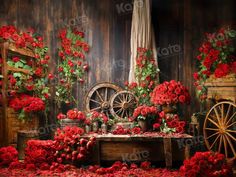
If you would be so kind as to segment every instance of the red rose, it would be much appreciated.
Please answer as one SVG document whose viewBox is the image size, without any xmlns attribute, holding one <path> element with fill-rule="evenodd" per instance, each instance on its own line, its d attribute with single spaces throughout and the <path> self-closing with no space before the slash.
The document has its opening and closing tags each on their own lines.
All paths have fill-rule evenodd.
<svg viewBox="0 0 236 177">
<path fill-rule="evenodd" d="M 215 71 L 215 77 L 220 78 L 227 75 L 228 74 L 230 70 L 230 66 L 227 64 L 218 64 L 218 65 Z"/>
<path fill-rule="evenodd" d="M 159 129 L 160 128 L 160 124 L 159 123 L 155 123 L 154 125 L 153 123 L 153 129 Z"/>
<path fill-rule="evenodd" d="M 67 117 L 70 119 L 77 119 L 77 111 L 75 110 L 69 110 L 67 113 Z"/>
<path fill-rule="evenodd" d="M 15 61 L 15 63 L 21 60 L 20 59 L 19 57 L 18 57 L 13 57 L 12 59 L 14 63 Z"/>
<path fill-rule="evenodd" d="M 199 75 L 196 71 L 193 75 L 193 76 L 195 80 L 199 80 Z"/>
</svg>

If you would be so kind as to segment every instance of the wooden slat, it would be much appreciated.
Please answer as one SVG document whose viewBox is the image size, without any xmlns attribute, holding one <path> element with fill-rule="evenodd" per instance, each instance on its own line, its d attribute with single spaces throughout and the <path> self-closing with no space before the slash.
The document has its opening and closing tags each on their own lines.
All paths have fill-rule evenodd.
<svg viewBox="0 0 236 177">
<path fill-rule="evenodd" d="M 34 58 L 35 57 L 34 52 L 30 49 L 25 47 L 23 48 L 15 47 L 17 46 L 13 43 L 10 43 L 8 47 L 8 50 L 15 52 L 22 55 L 28 56 Z"/>
<path fill-rule="evenodd" d="M 30 70 L 20 68 L 16 68 L 8 65 L 7 68 L 7 70 L 15 72 L 21 72 L 25 74 L 29 74 L 30 72 Z"/>
</svg>

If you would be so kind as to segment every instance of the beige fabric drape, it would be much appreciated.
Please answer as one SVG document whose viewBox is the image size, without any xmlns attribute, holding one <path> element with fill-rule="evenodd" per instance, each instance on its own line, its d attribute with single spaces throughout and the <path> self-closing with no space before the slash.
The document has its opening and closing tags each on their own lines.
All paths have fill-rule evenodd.
<svg viewBox="0 0 236 177">
<path fill-rule="evenodd" d="M 157 52 L 155 43 L 155 39 L 154 32 L 152 27 L 151 18 L 151 7 L 150 0 L 134 0 L 133 11 L 132 19 L 131 36 L 131 50 L 130 67 L 129 78 L 129 82 L 133 82 L 136 81 L 134 72 L 135 72 L 136 63 L 137 49 L 139 47 L 147 48 L 149 49 L 153 49 L 153 53 L 155 58 L 157 56 Z"/>
</svg>

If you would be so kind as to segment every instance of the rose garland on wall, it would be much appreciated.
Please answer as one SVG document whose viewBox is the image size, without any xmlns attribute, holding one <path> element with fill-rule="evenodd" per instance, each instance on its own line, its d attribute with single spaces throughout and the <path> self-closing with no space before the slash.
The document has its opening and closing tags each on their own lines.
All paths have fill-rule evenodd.
<svg viewBox="0 0 236 177">
<path fill-rule="evenodd" d="M 73 85 L 77 82 L 84 83 L 84 75 L 87 70 L 88 72 L 88 65 L 85 59 L 85 53 L 89 52 L 89 48 L 88 43 L 84 42 L 84 33 L 80 32 L 75 29 L 72 29 L 68 28 L 70 29 L 64 29 L 60 31 L 59 35 L 60 45 L 58 53 L 60 58 L 60 61 L 58 65 L 58 84 L 56 87 L 56 100 L 59 106 L 63 102 L 67 104 L 72 103 L 76 103 L 76 102 L 72 94 Z"/>
<path fill-rule="evenodd" d="M 214 80 L 221 78 L 225 78 L 226 79 L 228 75 L 230 79 L 235 79 L 236 69 L 235 71 L 236 65 L 236 57 L 233 56 L 235 49 L 233 46 L 232 40 L 236 38 L 236 31 L 229 28 L 221 28 L 220 30 L 214 33 L 210 34 L 206 34 L 206 38 L 199 49 L 200 54 L 196 57 L 197 59 L 197 72 L 195 72 L 193 76 L 195 80 L 195 85 L 197 89 L 197 97 L 202 101 L 204 101 L 206 97 L 206 89 L 203 85 L 205 81 L 209 81 Z"/>
<path fill-rule="evenodd" d="M 133 91 L 138 98 L 140 98 L 139 100 L 139 104 L 143 104 L 150 105 L 150 94 L 156 85 L 158 81 L 158 74 L 159 70 L 156 65 L 154 60 L 152 51 L 148 49 L 142 48 L 138 48 L 138 53 L 136 61 L 137 64 L 135 70 L 135 75 L 137 82 L 134 82 L 130 83 L 126 82 L 125 84 L 129 90 Z"/>
<path fill-rule="evenodd" d="M 28 115 L 39 111 L 48 111 L 48 99 L 50 95 L 49 93 L 48 80 L 48 65 L 50 57 L 47 54 L 48 48 L 44 45 L 43 38 L 31 29 L 25 32 L 22 32 L 13 26 L 2 26 L 0 29 L 0 41 L 13 43 L 19 48 L 28 48 L 32 50 L 35 54 L 35 58 L 31 58 L 21 55 L 9 54 L 7 64 L 12 67 L 26 69 L 30 73 L 26 74 L 19 72 L 9 72 L 8 75 L 9 82 L 8 89 L 10 89 L 10 95 L 12 99 L 10 100 L 9 105 L 11 107 L 16 111 L 20 112 L 19 118 L 25 118 L 27 113 Z"/>
</svg>

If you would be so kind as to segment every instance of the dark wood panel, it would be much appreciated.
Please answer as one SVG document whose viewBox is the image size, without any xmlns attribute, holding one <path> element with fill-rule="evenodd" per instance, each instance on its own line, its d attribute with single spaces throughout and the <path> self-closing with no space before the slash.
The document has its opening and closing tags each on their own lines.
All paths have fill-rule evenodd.
<svg viewBox="0 0 236 177">
<path fill-rule="evenodd" d="M 52 59 L 50 67 L 53 72 L 58 61 L 57 52 L 58 38 L 57 40 L 57 33 L 59 29 L 68 25 L 73 25 L 80 26 L 85 31 L 86 39 L 91 47 L 90 53 L 86 56 L 90 66 L 90 70 L 84 86 L 76 85 L 74 89 L 74 94 L 79 104 L 79 106 L 82 110 L 83 97 L 88 89 L 97 82 L 107 81 L 114 82 L 122 86 L 124 81 L 128 79 L 129 70 L 130 42 L 130 35 L 132 15 L 132 10 L 121 12 L 117 9 L 121 4 L 132 3 L 132 0 L 47 0 L 42 1 L 34 0 L 2 0 L 0 8 L 0 25 L 7 24 L 13 24 L 22 29 L 31 27 L 34 28 L 43 35 L 50 49 L 49 52 Z M 236 27 L 236 15 L 235 13 L 236 1 L 232 0 L 210 0 L 206 1 L 202 0 L 197 1 L 193 0 L 152 0 L 153 10 L 152 15 L 156 36 L 157 47 L 164 50 L 159 53 L 159 64 L 161 81 L 174 79 L 182 81 L 190 90 L 193 99 L 192 104 L 184 109 L 185 117 L 188 117 L 194 112 L 199 110 L 199 103 L 194 97 L 195 92 L 194 89 L 192 75 L 195 69 L 195 57 L 197 54 L 197 49 L 201 42 L 204 32 L 211 32 L 224 25 L 232 24 Z M 54 118 L 57 112 L 56 105 L 52 104 L 51 109 L 51 118 L 50 122 L 54 122 Z M 170 49 L 169 46 L 179 45 L 180 50 L 177 52 Z M 170 54 L 165 56 L 166 49 Z"/>
</svg>

